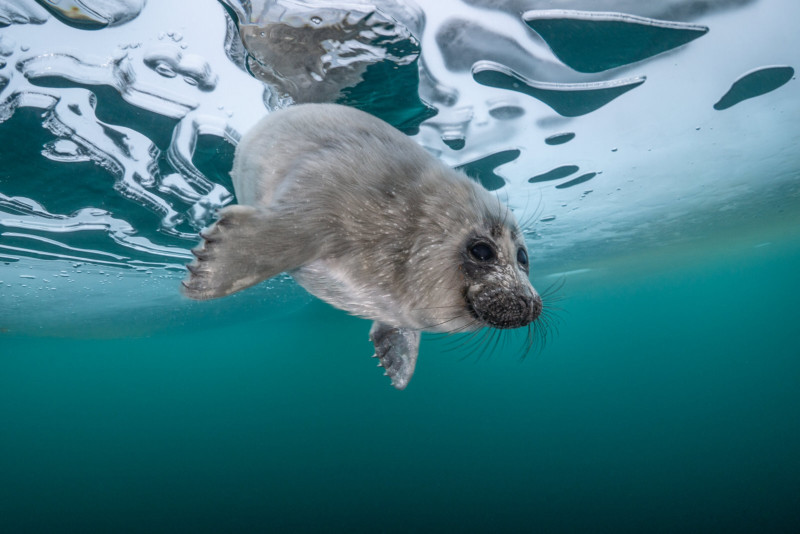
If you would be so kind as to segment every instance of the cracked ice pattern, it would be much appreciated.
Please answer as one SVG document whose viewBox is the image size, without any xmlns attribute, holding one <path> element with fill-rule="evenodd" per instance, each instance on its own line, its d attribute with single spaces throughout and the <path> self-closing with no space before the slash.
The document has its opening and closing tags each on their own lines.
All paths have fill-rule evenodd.
<svg viewBox="0 0 800 534">
<path fill-rule="evenodd" d="M 94 207 L 76 205 L 70 214 L 47 211 L 54 202 L 46 197 L 32 199 L 7 193 L 29 189 L 20 185 L 11 168 L 0 184 L 0 250 L 36 251 L 36 244 L 18 246 L 25 236 L 14 233 L 15 244 L 9 244 L 14 230 L 25 228 L 32 242 L 55 232 L 65 251 L 71 250 L 70 240 L 85 240 L 84 234 L 95 234 L 96 249 L 81 248 L 85 261 L 104 257 L 101 234 L 110 237 L 109 247 L 122 248 L 122 253 L 113 255 L 117 264 L 135 266 L 141 262 L 163 265 L 185 258 L 198 230 L 211 222 L 215 210 L 233 200 L 229 185 L 212 181 L 194 163 L 198 140 L 201 136 L 217 138 L 217 144 L 235 144 L 240 135 L 225 111 L 204 99 L 217 87 L 218 75 L 201 55 L 186 51 L 179 32 L 158 32 L 145 41 L 126 41 L 98 50 L 96 46 L 77 53 L 74 46 L 61 46 L 30 37 L 37 29 L 47 33 L 49 25 L 65 35 L 81 36 L 84 32 L 65 27 L 30 4 L 27 17 L 4 14 L 18 26 L 25 25 L 26 32 L 4 32 L 0 39 L 0 121 L 12 124 L 16 115 L 30 116 L 31 111 L 41 116 L 41 127 L 51 135 L 41 147 L 41 156 L 64 166 L 90 162 L 103 171 L 105 184 L 84 182 L 85 178 L 97 179 L 96 174 L 75 173 L 73 194 L 80 194 L 83 189 L 107 188 Z M 129 11 L 107 14 L 106 25 L 120 24 L 136 17 L 144 2 L 128 2 Z M 127 201 L 116 215 L 102 208 L 111 194 Z M 141 227 L 125 220 L 137 221 L 143 218 Z"/>
</svg>

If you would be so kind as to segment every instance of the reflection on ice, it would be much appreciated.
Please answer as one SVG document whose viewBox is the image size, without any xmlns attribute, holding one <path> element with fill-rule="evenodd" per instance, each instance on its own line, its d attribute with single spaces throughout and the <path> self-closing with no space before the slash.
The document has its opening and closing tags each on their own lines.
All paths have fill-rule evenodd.
<svg viewBox="0 0 800 534">
<path fill-rule="evenodd" d="M 248 53 L 246 60 L 248 71 L 271 87 L 266 94 L 267 105 L 274 108 L 297 103 L 337 102 L 360 108 L 386 120 L 402 130 L 415 133 L 420 122 L 436 113 L 418 98 L 420 48 L 418 38 L 424 28 L 424 13 L 412 3 L 388 0 L 374 4 L 358 0 L 339 5 L 335 3 L 310 0 L 258 0 L 254 1 L 224 0 L 236 16 L 241 40 Z M 377 81 L 384 90 L 377 92 L 372 89 Z"/>
<path fill-rule="evenodd" d="M 533 97 L 545 103 L 562 116 L 575 117 L 593 112 L 625 93 L 644 83 L 645 77 L 641 76 L 619 80 L 581 83 L 552 83 L 535 81 L 526 78 L 503 65 L 488 61 L 479 61 L 472 67 L 473 80 L 483 85 L 517 91 Z"/>
</svg>

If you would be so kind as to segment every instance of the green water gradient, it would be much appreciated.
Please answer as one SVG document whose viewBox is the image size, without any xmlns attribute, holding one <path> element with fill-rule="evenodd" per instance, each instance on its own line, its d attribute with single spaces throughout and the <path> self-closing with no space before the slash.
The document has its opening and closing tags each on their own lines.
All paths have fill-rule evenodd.
<svg viewBox="0 0 800 534">
<path fill-rule="evenodd" d="M 800 347 L 798 340 L 800 243 L 795 234 L 762 246 L 743 242 L 714 252 L 699 248 L 692 260 L 637 270 L 612 269 L 566 280 L 559 332 L 543 352 L 520 362 L 512 342 L 479 359 L 481 351 L 463 361 L 449 340 L 425 336 L 416 375 L 406 391 L 396 392 L 369 357 L 368 323 L 317 304 L 284 320 L 259 321 L 186 335 L 114 340 L 88 340 L 0 337 L 0 532 L 799 532 L 800 524 Z"/>
</svg>

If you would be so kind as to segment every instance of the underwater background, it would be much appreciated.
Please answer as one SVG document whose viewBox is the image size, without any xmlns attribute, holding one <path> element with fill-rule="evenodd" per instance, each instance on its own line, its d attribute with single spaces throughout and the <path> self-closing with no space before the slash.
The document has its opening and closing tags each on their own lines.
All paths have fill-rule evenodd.
<svg viewBox="0 0 800 534">
<path fill-rule="evenodd" d="M 790 0 L 548 1 L 346 2 L 196 2 L 188 20 L 183 3 L 136 0 L 56 2 L 17 0 L 0 7 L 0 532 L 800 532 L 800 276 L 800 101 L 794 70 L 800 62 L 799 7 Z M 215 302 L 190 302 L 177 291 L 199 230 L 214 219 L 214 210 L 235 201 L 228 172 L 239 136 L 269 110 L 304 101 L 336 101 L 378 114 L 506 200 L 524 226 L 531 259 L 531 278 L 554 317 L 543 347 L 523 355 L 524 331 L 491 338 L 423 334 L 417 371 L 406 391 L 396 391 L 373 363 L 368 323 L 308 297 L 287 275 Z M 271 53 L 287 33 L 304 48 Z"/>
<path fill-rule="evenodd" d="M 773 227 L 769 247 L 744 239 L 676 261 L 635 258 L 588 282 L 567 286 L 560 332 L 543 353 L 519 362 L 517 348 L 464 358 L 444 340 L 424 336 L 416 375 L 405 392 L 395 391 L 371 362 L 368 323 L 315 303 L 301 313 L 274 320 L 242 319 L 242 323 L 174 335 L 105 340 L 4 337 L 0 382 L 0 473 L 0 521 L 5 532 L 488 532 L 795 532 L 800 524 L 800 423 L 798 419 L 800 367 L 796 331 L 800 237 Z"/>
</svg>

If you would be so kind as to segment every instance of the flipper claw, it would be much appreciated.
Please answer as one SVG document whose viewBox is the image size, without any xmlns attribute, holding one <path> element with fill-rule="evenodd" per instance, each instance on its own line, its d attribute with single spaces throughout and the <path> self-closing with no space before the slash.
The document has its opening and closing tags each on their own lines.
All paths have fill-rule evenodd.
<svg viewBox="0 0 800 534">
<path fill-rule="evenodd" d="M 417 358 L 420 339 L 420 331 L 411 329 L 394 327 L 382 323 L 374 322 L 370 332 L 370 338 L 374 343 L 376 352 L 374 356 L 380 359 L 378 366 L 386 369 L 384 375 L 390 377 L 395 388 L 400 390 L 404 390 L 413 375 Z"/>
</svg>

